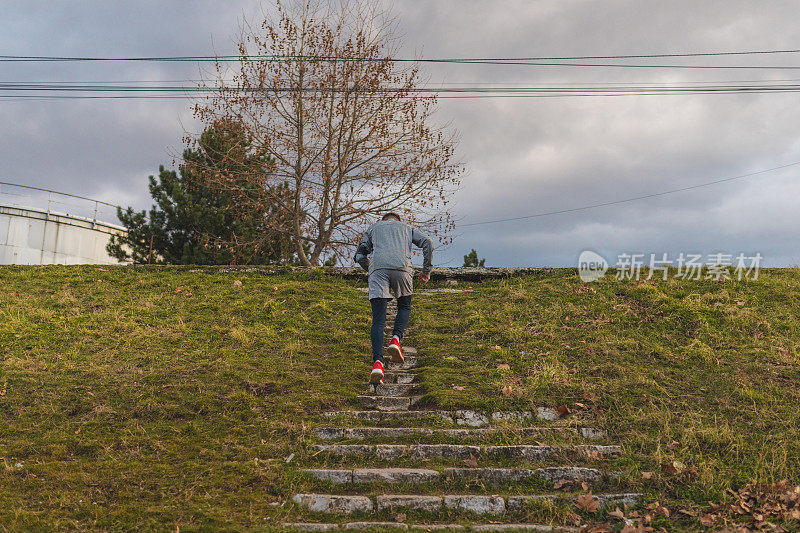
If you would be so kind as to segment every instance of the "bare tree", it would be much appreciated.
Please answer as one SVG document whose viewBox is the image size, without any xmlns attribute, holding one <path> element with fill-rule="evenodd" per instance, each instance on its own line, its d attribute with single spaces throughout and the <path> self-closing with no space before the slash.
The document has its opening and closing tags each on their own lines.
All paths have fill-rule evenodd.
<svg viewBox="0 0 800 533">
<path fill-rule="evenodd" d="M 204 124 L 224 119 L 242 122 L 261 157 L 274 161 L 269 173 L 236 174 L 212 169 L 195 173 L 238 196 L 233 204 L 249 212 L 263 202 L 279 206 L 291 221 L 290 230 L 300 262 L 313 267 L 355 242 L 364 228 L 386 210 L 394 210 L 438 237 L 441 242 L 449 242 L 453 221 L 446 209 L 447 199 L 460 182 L 463 167 L 454 160 L 455 137 L 430 124 L 436 101 L 435 95 L 421 96 L 418 90 L 422 83 L 417 64 L 392 60 L 397 50 L 396 24 L 375 0 L 329 1 L 315 0 L 287 6 L 278 0 L 274 16 L 266 15 L 259 26 L 244 20 L 238 40 L 238 60 L 232 65 L 218 60 L 213 79 L 202 84 L 211 94 L 195 104 L 194 113 Z M 290 194 L 280 197 L 269 195 L 280 183 L 288 186 Z"/>
</svg>

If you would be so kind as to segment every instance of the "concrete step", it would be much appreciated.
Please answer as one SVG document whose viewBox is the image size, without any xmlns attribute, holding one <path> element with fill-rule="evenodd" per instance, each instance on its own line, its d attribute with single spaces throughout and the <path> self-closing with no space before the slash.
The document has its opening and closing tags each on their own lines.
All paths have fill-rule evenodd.
<svg viewBox="0 0 800 533">
<path fill-rule="evenodd" d="M 427 482 L 463 480 L 471 481 L 476 480 L 497 485 L 508 483 L 536 480 L 543 480 L 553 484 L 557 482 L 578 483 L 584 481 L 590 485 L 601 481 L 603 477 L 601 470 L 593 468 L 573 466 L 560 466 L 531 469 L 517 468 L 445 468 L 440 472 L 432 469 L 416 468 L 366 468 L 344 469 L 301 469 L 297 471 L 315 479 L 336 484 L 355 483 L 394 483 L 412 481 L 419 483 Z"/>
<path fill-rule="evenodd" d="M 291 499 L 297 504 L 305 507 L 314 512 L 350 514 L 357 512 L 361 512 L 372 511 L 374 507 L 372 501 L 368 498 L 364 496 L 340 495 L 312 494 L 297 494 Z"/>
<path fill-rule="evenodd" d="M 408 396 L 402 397 L 382 396 L 359 395 L 358 399 L 362 406 L 367 409 L 375 409 L 379 411 L 396 411 L 407 410 L 421 398 L 420 396 Z"/>
<path fill-rule="evenodd" d="M 411 427 L 361 427 L 345 428 L 321 427 L 316 430 L 318 439 L 329 440 L 342 438 L 359 440 L 374 438 L 388 438 L 425 437 L 455 439 L 459 440 L 470 439 L 480 440 L 487 439 L 500 434 L 497 429 L 482 428 L 460 429 L 419 428 Z M 509 434 L 528 438 L 545 438 L 552 435 L 577 436 L 589 439 L 595 439 L 605 437 L 605 432 L 592 428 L 552 427 L 528 427 L 510 431 Z"/>
<path fill-rule="evenodd" d="M 641 504 L 643 495 L 640 493 L 611 493 L 609 494 L 599 494 L 593 495 L 593 500 L 598 502 L 601 507 L 608 507 L 612 509 L 617 506 L 623 509 L 627 506 L 629 508 L 633 508 L 637 507 Z M 506 506 L 509 511 L 522 511 L 529 502 L 554 501 L 560 499 L 564 499 L 563 495 L 553 494 L 546 494 L 544 495 L 531 495 L 509 496 L 506 500 Z"/>
<path fill-rule="evenodd" d="M 418 355 L 418 351 L 416 347 L 410 346 L 406 346 L 401 344 L 402 351 L 405 358 L 411 357 L 415 357 Z M 391 331 L 391 329 L 388 330 Z"/>
<path fill-rule="evenodd" d="M 511 496 L 463 494 L 451 495 L 401 495 L 381 494 L 367 504 L 362 496 L 341 496 L 321 494 L 301 494 L 292 498 L 295 502 L 321 512 L 333 512 L 348 513 L 366 510 L 368 505 L 379 512 L 384 511 L 410 510 L 415 511 L 436 512 L 445 510 L 464 511 L 479 514 L 501 514 L 507 511 L 522 511 L 528 502 L 566 500 L 563 496 L 550 494 L 536 495 Z M 621 494 L 603 494 L 593 495 L 593 499 L 603 506 L 635 507 L 640 504 L 642 495 L 637 493 L 623 493 Z M 352 511 L 342 511 L 342 498 L 355 498 L 348 504 Z M 331 511 L 322 510 L 327 505 L 331 507 Z M 572 494 L 569 499 L 576 498 Z"/>
<path fill-rule="evenodd" d="M 417 374 L 405 371 L 398 371 L 392 372 L 386 371 L 384 377 L 384 382 L 388 384 L 409 384 L 415 382 Z"/>
<path fill-rule="evenodd" d="M 515 523 L 501 524 L 493 523 L 495 524 L 475 525 L 471 526 L 471 531 L 486 531 L 490 532 L 503 531 L 526 531 L 549 532 L 577 533 L 581 529 L 567 526 L 556 526 L 521 523 Z"/>
<path fill-rule="evenodd" d="M 381 417 L 370 411 L 347 411 L 327 412 L 323 415 L 329 418 L 341 416 L 347 416 L 373 422 L 393 419 L 396 420 L 400 419 L 409 420 L 430 417 L 448 422 L 452 424 L 471 427 L 479 427 L 501 422 L 509 421 L 521 424 L 539 420 L 552 421 L 557 420 L 559 416 L 555 409 L 546 407 L 539 407 L 534 411 L 502 411 L 490 413 L 472 410 L 457 410 L 453 411 L 435 410 L 416 411 L 405 413 L 398 413 L 389 417 Z"/>
<path fill-rule="evenodd" d="M 443 421 L 454 423 L 450 412 L 442 411 L 429 410 L 407 411 L 376 411 L 372 410 L 368 411 L 336 411 L 322 413 L 325 418 L 350 418 L 370 422 L 376 422 L 400 420 L 429 420 L 438 422 Z"/>
<path fill-rule="evenodd" d="M 361 530 L 377 528 L 382 529 L 389 529 L 406 530 L 410 527 L 404 523 L 388 522 L 351 522 L 343 524 L 333 523 L 283 523 L 282 526 L 287 529 L 303 532 L 329 531 L 344 530 Z"/>
<path fill-rule="evenodd" d="M 414 384 L 397 384 L 386 383 L 378 385 L 368 385 L 367 395 L 371 395 L 393 397 L 407 396 L 415 386 Z"/>
<path fill-rule="evenodd" d="M 550 483 L 565 482 L 565 483 L 582 482 L 589 484 L 594 484 L 602 481 L 603 475 L 601 471 L 594 468 L 574 466 L 561 466 L 557 467 L 546 467 L 533 469 L 515 468 L 445 468 L 442 473 L 445 479 L 476 480 L 496 484 L 512 482 L 518 482 L 535 479 L 542 479 Z"/>
<path fill-rule="evenodd" d="M 558 456 L 600 459 L 606 459 L 619 456 L 622 451 L 621 446 L 595 445 L 555 445 L 551 446 L 535 445 L 509 445 L 487 446 L 455 444 L 415 444 L 411 445 L 391 444 L 368 445 L 364 444 L 335 444 L 333 445 L 314 445 L 315 450 L 335 455 L 366 457 L 375 457 L 385 460 L 393 460 L 398 458 L 427 459 L 439 458 L 452 459 L 467 459 L 473 456 L 479 460 L 513 458 L 534 462 Z"/>
<path fill-rule="evenodd" d="M 344 524 L 334 523 L 286 523 L 282 524 L 284 528 L 303 532 L 349 530 L 361 530 L 375 528 L 384 529 L 430 531 L 466 531 L 466 526 L 459 524 L 415 524 L 411 525 L 395 522 L 349 522 Z M 493 523 L 489 524 L 478 524 L 470 526 L 471 531 L 520 531 L 557 532 L 569 533 L 578 532 L 579 528 L 522 523 L 512 523 L 506 524 Z"/>
<path fill-rule="evenodd" d="M 384 360 L 385 369 L 391 371 L 405 370 L 409 370 L 417 367 L 418 360 L 416 356 L 412 356 L 406 353 L 403 363 L 395 363 L 390 361 L 387 356 Z"/>
<path fill-rule="evenodd" d="M 416 483 L 434 482 L 440 479 L 439 471 L 421 468 L 357 468 L 353 469 L 301 469 L 297 471 L 318 480 L 330 482 L 334 484 L 357 483 L 401 483 L 405 482 Z"/>
</svg>

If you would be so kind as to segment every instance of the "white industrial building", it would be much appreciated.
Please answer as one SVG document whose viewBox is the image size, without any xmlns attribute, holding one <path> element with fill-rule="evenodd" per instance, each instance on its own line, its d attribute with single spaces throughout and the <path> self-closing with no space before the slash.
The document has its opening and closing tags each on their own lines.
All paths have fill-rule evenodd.
<svg viewBox="0 0 800 533">
<path fill-rule="evenodd" d="M 29 207 L 8 202 L 8 193 L 4 196 L 0 189 L 0 264 L 36 265 L 55 264 L 119 264 L 116 259 L 108 255 L 106 247 L 111 235 L 126 233 L 123 226 L 97 220 L 96 216 L 98 201 L 47 191 L 47 208 Z M 55 203 L 54 195 L 69 196 L 73 203 L 76 199 L 91 202 L 82 208 L 94 206 L 94 218 L 50 210 L 50 206 Z M 16 188 L 33 189 L 28 187 L 12 185 Z M 13 194 L 17 197 L 22 196 L 34 197 L 29 195 Z M 7 191 L 10 184 L 4 184 Z"/>
</svg>

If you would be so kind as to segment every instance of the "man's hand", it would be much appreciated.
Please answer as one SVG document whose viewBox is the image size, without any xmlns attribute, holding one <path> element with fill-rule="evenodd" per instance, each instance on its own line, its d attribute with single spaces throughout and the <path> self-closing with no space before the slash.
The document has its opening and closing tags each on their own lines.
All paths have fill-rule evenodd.
<svg viewBox="0 0 800 533">
<path fill-rule="evenodd" d="M 420 272 L 420 275 L 419 275 L 421 282 L 426 283 L 430 280 L 430 276 L 428 273 Z"/>
</svg>

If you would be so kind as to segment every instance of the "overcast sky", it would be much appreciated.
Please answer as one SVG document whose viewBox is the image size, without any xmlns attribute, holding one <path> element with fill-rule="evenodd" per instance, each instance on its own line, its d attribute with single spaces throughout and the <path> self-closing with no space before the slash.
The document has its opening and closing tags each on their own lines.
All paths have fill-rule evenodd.
<svg viewBox="0 0 800 533">
<path fill-rule="evenodd" d="M 773 94 L 457 99 L 441 99 L 436 118 L 460 133 L 459 155 L 469 170 L 453 200 L 453 214 L 463 224 L 570 209 L 701 184 L 800 161 L 800 93 Z M 428 57 L 518 57 L 800 49 L 797 1 L 620 1 L 397 0 L 392 4 L 404 37 L 402 55 Z M 796 227 L 800 224 L 800 165 L 718 185 L 618 205 L 510 222 L 458 227 L 453 247 L 438 254 L 434 263 L 460 267 L 462 255 L 474 247 L 490 266 L 572 266 L 583 249 L 598 251 L 614 264 L 618 253 L 761 253 L 770 266 L 800 265 Z M 43 187 L 141 208 L 150 207 L 146 178 L 180 151 L 183 131 L 198 131 L 186 99 L 6 101 L 0 96 L 0 180 Z M 231 54 L 238 18 L 258 15 L 257 1 L 154 1 L 116 2 L 84 0 L 80 2 L 4 1 L 0 22 L 0 55 L 140 56 Z M 800 77 L 800 71 L 753 69 L 715 70 L 425 64 L 423 68 L 433 84 L 557 85 L 792 80 Z M 187 80 L 199 77 L 197 63 L 0 63 L 2 82 Z M 664 59 L 650 62 L 703 65 L 800 65 L 800 53 L 764 56 Z"/>
</svg>

